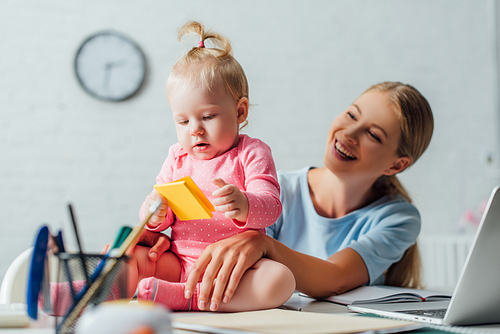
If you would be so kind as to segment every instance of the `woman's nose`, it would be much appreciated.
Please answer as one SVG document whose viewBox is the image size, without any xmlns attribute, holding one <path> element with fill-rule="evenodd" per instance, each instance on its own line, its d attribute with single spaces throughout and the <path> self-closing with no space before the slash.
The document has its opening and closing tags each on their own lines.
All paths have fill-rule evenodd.
<svg viewBox="0 0 500 334">
<path fill-rule="evenodd" d="M 355 126 L 351 126 L 347 128 L 346 128 L 344 132 L 346 139 L 350 141 L 351 142 L 356 143 L 358 138 L 359 132 L 360 131 L 359 127 Z"/>
</svg>

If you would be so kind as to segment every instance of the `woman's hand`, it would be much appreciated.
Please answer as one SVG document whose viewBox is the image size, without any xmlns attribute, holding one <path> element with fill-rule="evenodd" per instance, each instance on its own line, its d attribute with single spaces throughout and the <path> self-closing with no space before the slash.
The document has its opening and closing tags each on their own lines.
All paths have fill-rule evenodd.
<svg viewBox="0 0 500 334">
<path fill-rule="evenodd" d="M 208 300 L 212 292 L 211 304 L 220 305 L 221 301 L 227 303 L 232 297 L 239 284 L 241 278 L 247 269 L 254 265 L 258 260 L 265 256 L 267 251 L 266 236 L 258 231 L 250 230 L 233 236 L 210 245 L 206 248 L 191 269 L 186 283 L 185 294 L 186 299 L 191 298 L 196 285 L 202 277 L 198 301 L 198 306 L 200 310 L 204 310 L 208 305 Z"/>
<path fill-rule="evenodd" d="M 213 184 L 220 188 L 212 193 L 213 198 L 212 202 L 214 205 L 216 211 L 220 212 L 224 212 L 225 217 L 229 219 L 234 219 L 242 222 L 246 222 L 248 216 L 249 206 L 247 198 L 236 185 L 226 183 L 220 177 L 212 180 Z"/>
</svg>

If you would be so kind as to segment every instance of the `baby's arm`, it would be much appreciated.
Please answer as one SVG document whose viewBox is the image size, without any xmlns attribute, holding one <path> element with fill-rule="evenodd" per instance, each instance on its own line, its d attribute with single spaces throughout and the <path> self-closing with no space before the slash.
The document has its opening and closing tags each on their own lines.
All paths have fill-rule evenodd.
<svg viewBox="0 0 500 334">
<path fill-rule="evenodd" d="M 235 184 L 228 184 L 221 178 L 212 179 L 213 184 L 217 185 L 220 188 L 212 193 L 213 200 L 212 203 L 216 211 L 220 212 L 224 212 L 226 218 L 231 219 L 240 227 L 260 228 L 264 228 L 273 224 L 281 214 L 281 203 L 279 199 L 279 187 L 268 180 L 256 178 L 248 184 L 250 191 L 241 191 Z"/>
<path fill-rule="evenodd" d="M 242 222 L 246 222 L 248 214 L 248 209 L 249 205 L 247 197 L 241 191 L 238 187 L 232 184 L 228 184 L 220 178 L 212 179 L 213 184 L 220 188 L 212 193 L 213 198 L 214 196 L 213 204 L 216 211 L 220 212 L 224 212 L 225 218 L 232 219 Z"/>
<path fill-rule="evenodd" d="M 281 214 L 282 208 L 280 200 L 280 190 L 275 166 L 269 146 L 257 139 L 251 139 L 238 154 L 244 170 L 244 177 L 240 180 L 244 185 L 245 190 L 241 192 L 246 196 L 248 204 L 248 211 L 244 226 L 239 226 L 247 228 L 261 229 L 274 224 Z"/>
<path fill-rule="evenodd" d="M 235 173 L 240 182 L 245 185 L 245 190 L 241 190 L 236 186 L 232 184 L 226 184 L 225 181 L 219 178 L 211 181 L 220 188 L 212 193 L 214 206 L 217 211 L 225 213 L 225 217 L 231 219 L 238 227 L 262 229 L 275 223 L 281 213 L 282 208 L 279 196 L 279 186 L 275 167 L 270 148 L 266 144 L 258 139 L 245 139 L 245 143 L 242 144 L 242 148 L 239 153 L 239 159 L 244 170 L 243 174 L 241 173 Z"/>
</svg>

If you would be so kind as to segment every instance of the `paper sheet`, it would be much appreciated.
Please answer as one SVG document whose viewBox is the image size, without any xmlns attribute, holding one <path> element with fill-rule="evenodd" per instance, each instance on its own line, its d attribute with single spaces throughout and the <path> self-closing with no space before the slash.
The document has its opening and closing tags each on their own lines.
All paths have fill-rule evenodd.
<svg viewBox="0 0 500 334">
<path fill-rule="evenodd" d="M 412 322 L 370 317 L 304 312 L 276 309 L 271 310 L 233 313 L 222 313 L 194 316 L 185 316 L 173 317 L 173 328 L 187 329 L 212 333 L 235 333 L 236 331 L 252 333 L 279 334 L 277 333 L 304 334 L 353 333 L 372 331 L 390 332 L 395 330 L 402 331 L 417 329 L 422 326 Z"/>
</svg>

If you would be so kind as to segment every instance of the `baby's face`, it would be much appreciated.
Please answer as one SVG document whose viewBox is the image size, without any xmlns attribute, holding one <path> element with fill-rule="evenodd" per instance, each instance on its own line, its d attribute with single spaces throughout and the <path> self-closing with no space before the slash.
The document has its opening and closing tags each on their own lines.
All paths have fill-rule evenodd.
<svg viewBox="0 0 500 334">
<path fill-rule="evenodd" d="M 238 116 L 238 101 L 225 91 L 213 93 L 200 85 L 192 85 L 185 87 L 174 87 L 169 91 L 168 98 L 172 111 L 177 133 L 178 140 L 180 144 L 188 154 L 198 159 L 207 160 L 214 158 L 221 155 L 232 148 L 238 146 L 239 134 L 239 124 L 242 122 Z"/>
</svg>

